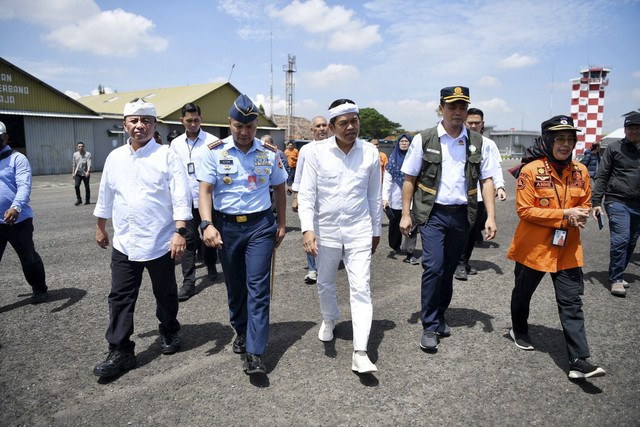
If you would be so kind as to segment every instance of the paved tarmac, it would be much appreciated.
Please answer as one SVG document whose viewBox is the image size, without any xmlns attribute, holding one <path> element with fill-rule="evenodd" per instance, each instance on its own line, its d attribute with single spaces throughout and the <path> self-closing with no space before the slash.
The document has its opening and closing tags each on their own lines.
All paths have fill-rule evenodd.
<svg viewBox="0 0 640 427">
<path fill-rule="evenodd" d="M 606 369 L 606 377 L 574 383 L 566 377 L 568 362 L 551 282 L 547 275 L 532 300 L 530 321 L 534 352 L 518 350 L 507 335 L 510 327 L 509 305 L 514 263 L 505 257 L 517 223 L 514 198 L 515 179 L 506 176 L 509 200 L 498 204 L 498 238 L 475 249 L 471 263 L 480 274 L 454 283 L 454 297 L 446 319 L 453 329 L 451 337 L 443 339 L 436 354 L 420 351 L 419 287 L 421 267 L 406 264 L 389 254 L 386 221 L 381 244 L 373 258 L 371 286 L 375 313 L 368 352 L 380 371 L 368 376 L 351 372 L 352 335 L 345 270 L 340 270 L 338 295 L 342 318 L 337 324 L 333 343 L 320 343 L 316 334 L 321 321 L 316 286 L 303 284 L 306 264 L 297 216 L 288 210 L 287 236 L 277 252 L 275 290 L 271 308 L 271 331 L 265 359 L 268 375 L 253 378 L 243 374 L 241 357 L 230 350 L 235 335 L 229 324 L 224 283 L 203 281 L 207 269 L 198 268 L 198 295 L 180 306 L 182 351 L 172 356 L 161 356 L 154 300 L 146 274 L 135 313 L 136 368 L 112 380 L 100 383 L 91 369 L 106 357 L 105 331 L 108 321 L 107 297 L 110 286 L 109 250 L 101 250 L 94 241 L 93 205 L 76 207 L 71 175 L 34 176 L 31 206 L 35 212 L 35 242 L 46 268 L 51 299 L 45 304 L 30 306 L 30 289 L 23 277 L 15 251 L 8 246 L 0 265 L 0 425 L 412 425 L 640 425 L 640 375 L 638 371 L 638 352 L 640 300 L 640 257 L 637 250 L 624 278 L 632 284 L 626 299 L 610 296 L 607 271 L 609 235 L 591 220 L 583 232 L 585 293 L 583 301 L 592 360 Z M 92 174 L 92 194 L 97 197 L 100 173 Z M 506 160 L 504 169 L 517 164 L 515 160 Z M 175 273 L 181 284 L 180 266 Z"/>
</svg>

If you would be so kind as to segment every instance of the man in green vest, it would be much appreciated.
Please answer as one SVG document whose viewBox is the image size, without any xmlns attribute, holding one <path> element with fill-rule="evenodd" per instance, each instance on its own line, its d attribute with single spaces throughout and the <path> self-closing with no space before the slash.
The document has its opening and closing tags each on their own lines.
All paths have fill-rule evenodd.
<svg viewBox="0 0 640 427">
<path fill-rule="evenodd" d="M 412 205 L 416 222 L 420 224 L 423 253 L 422 258 L 423 271 L 421 285 L 421 314 L 423 329 L 420 345 L 423 350 L 436 352 L 439 338 L 449 336 L 452 332 L 445 320 L 445 312 L 452 298 L 454 272 L 465 247 L 470 228 L 475 222 L 477 211 L 477 185 L 479 181 L 488 217 L 485 224 L 486 240 L 493 240 L 497 231 L 494 206 L 494 187 L 491 177 L 497 173 L 500 166 L 489 153 L 489 147 L 482 144 L 482 135 L 467 129 L 464 125 L 470 100 L 468 87 L 444 87 L 440 93 L 439 111 L 443 120 L 435 127 L 422 132 L 414 137 L 401 170 L 405 173 L 402 216 L 399 227 L 406 236 L 413 226 L 410 214 Z"/>
</svg>

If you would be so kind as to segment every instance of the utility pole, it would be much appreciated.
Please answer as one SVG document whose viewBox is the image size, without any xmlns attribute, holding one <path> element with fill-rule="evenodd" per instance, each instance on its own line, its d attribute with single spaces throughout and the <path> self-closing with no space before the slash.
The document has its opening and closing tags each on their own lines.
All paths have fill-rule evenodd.
<svg viewBox="0 0 640 427">
<path fill-rule="evenodd" d="M 270 112 L 269 117 L 273 119 L 273 47 L 272 36 L 272 32 L 270 32 L 270 46 L 271 58 L 270 79 Z"/>
<path fill-rule="evenodd" d="M 285 144 L 293 140 L 292 127 L 292 120 L 294 113 L 294 88 L 293 75 L 296 71 L 296 56 L 288 53 L 288 66 L 282 68 L 286 73 L 286 102 L 287 126 L 285 138 Z"/>
</svg>

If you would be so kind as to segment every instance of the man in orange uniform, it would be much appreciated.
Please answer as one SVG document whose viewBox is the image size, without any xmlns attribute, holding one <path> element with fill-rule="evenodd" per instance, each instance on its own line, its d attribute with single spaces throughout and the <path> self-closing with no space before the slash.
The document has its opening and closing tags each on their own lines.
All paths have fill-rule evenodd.
<svg viewBox="0 0 640 427">
<path fill-rule="evenodd" d="M 288 178 L 287 182 L 292 181 L 295 176 L 296 169 L 298 160 L 299 152 L 295 147 L 293 142 L 290 141 L 287 145 L 287 147 L 284 151 L 284 153 L 287 158 L 290 169 Z"/>
<path fill-rule="evenodd" d="M 386 154 L 380 151 L 379 152 L 379 154 L 381 166 L 381 172 L 383 176 L 385 171 L 386 170 L 386 166 L 388 162 L 388 158 Z M 372 138 L 370 142 L 379 150 L 379 139 L 375 138 Z"/>
<path fill-rule="evenodd" d="M 582 272 L 583 258 L 579 228 L 584 228 L 590 209 L 591 191 L 589 173 L 585 166 L 570 159 L 576 143 L 576 131 L 571 116 L 556 116 L 542 123 L 542 136 L 523 158 L 524 165 L 519 170 L 516 196 L 517 212 L 520 219 L 507 257 L 515 261 L 515 286 L 512 293 L 511 304 L 512 328 L 509 332 L 517 347 L 526 350 L 534 350 L 528 334 L 528 321 L 530 301 L 535 290 L 546 272 L 550 273 L 554 285 L 559 314 L 569 358 L 569 378 L 575 379 L 602 376 L 606 374 L 602 368 L 589 364 L 586 360 L 590 355 L 585 332 L 581 298 L 584 288 Z"/>
</svg>

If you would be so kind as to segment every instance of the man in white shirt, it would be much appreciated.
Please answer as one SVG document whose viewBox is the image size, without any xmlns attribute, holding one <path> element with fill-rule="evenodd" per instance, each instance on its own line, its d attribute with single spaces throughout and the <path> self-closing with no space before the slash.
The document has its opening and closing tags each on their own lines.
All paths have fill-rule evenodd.
<svg viewBox="0 0 640 427">
<path fill-rule="evenodd" d="M 312 121 L 311 131 L 314 136 L 314 140 L 300 148 L 297 166 L 295 173 L 294 181 L 292 187 L 293 194 L 292 209 L 294 212 L 298 212 L 298 193 L 307 151 L 314 144 L 319 141 L 326 139 L 328 136 L 328 124 L 325 118 L 321 116 L 315 116 Z M 313 255 L 307 254 L 308 272 L 304 279 L 305 283 L 309 284 L 313 284 L 317 282 L 317 273 L 316 260 Z"/>
<path fill-rule="evenodd" d="M 180 341 L 177 335 L 180 325 L 177 319 L 178 305 L 174 258 L 179 258 L 186 248 L 186 221 L 191 220 L 191 198 L 185 172 L 179 160 L 168 147 L 151 142 L 157 123 L 156 106 L 137 98 L 124 106 L 124 127 L 130 137 L 127 144 L 112 151 L 106 159 L 100 184 L 99 194 L 94 213 L 97 218 L 96 241 L 105 250 L 110 243 L 106 227 L 107 218 L 112 218 L 114 231 L 111 261 L 112 279 L 109 300 L 110 321 L 105 337 L 109 344 L 109 355 L 105 361 L 94 368 L 94 374 L 102 378 L 111 377 L 132 368 L 136 362 L 134 351 L 135 344 L 130 338 L 134 331 L 133 316 L 144 269 L 148 271 L 157 305 L 156 315 L 160 323 L 162 354 L 172 354 L 179 350 Z"/>
<path fill-rule="evenodd" d="M 478 193 L 478 212 L 476 221 L 469 234 L 466 246 L 455 272 L 454 277 L 458 280 L 467 280 L 467 275 L 473 275 L 477 274 L 477 270 L 469 265 L 470 258 L 476 243 L 483 240 L 482 233 L 487 216 L 480 190 Z M 482 134 L 483 146 L 487 146 L 490 154 L 498 165 L 503 161 L 497 146 L 494 141 L 484 136 L 484 113 L 479 108 L 469 108 L 467 114 L 465 125 L 469 130 Z M 507 197 L 504 185 L 505 185 L 502 169 L 498 168 L 492 178 L 495 187 L 498 200 L 505 201 Z"/>
<path fill-rule="evenodd" d="M 186 250 L 182 256 L 181 263 L 183 278 L 183 284 L 178 293 L 178 301 L 186 301 L 196 294 L 196 288 L 195 284 L 196 278 L 196 252 L 200 242 L 199 234 L 200 218 L 198 207 L 199 183 L 196 177 L 196 172 L 201 166 L 201 158 L 203 154 L 203 146 L 217 141 L 220 139 L 201 129 L 202 117 L 200 106 L 193 103 L 187 103 L 182 107 L 180 120 L 185 128 L 185 133 L 175 138 L 171 143 L 170 148 L 180 160 L 185 170 L 192 199 L 192 219 L 186 223 L 187 233 L 185 237 L 187 244 Z M 219 277 L 216 269 L 217 249 L 205 246 L 203 259 L 207 267 L 207 280 L 214 281 Z"/>
<path fill-rule="evenodd" d="M 298 193 L 299 209 L 305 252 L 317 257 L 318 275 L 317 285 L 323 321 L 318 334 L 319 339 L 326 342 L 333 340 L 335 321 L 340 317 L 335 293 L 337 270 L 342 259 L 349 277 L 353 336 L 352 370 L 361 373 L 377 372 L 377 367 L 368 359 L 367 348 L 372 321 L 372 306 L 370 294 L 370 269 L 371 257 L 379 243 L 381 232 L 381 169 L 378 151 L 370 144 L 358 139 L 360 120 L 358 108 L 352 100 L 340 99 L 333 102 L 329 108 L 330 130 L 335 136 L 318 142 L 309 148 Z"/>
<path fill-rule="evenodd" d="M 439 109 L 443 120 L 435 127 L 422 132 L 414 137 L 401 169 L 405 174 L 403 189 L 402 217 L 399 227 L 405 236 L 412 230 L 413 222 L 410 214 L 412 205 L 415 221 L 419 224 L 423 251 L 422 262 L 423 270 L 421 288 L 421 313 L 423 332 L 419 345 L 425 351 L 437 351 L 438 337 L 449 336 L 452 332 L 445 320 L 445 313 L 451 301 L 453 289 L 453 276 L 465 244 L 470 228 L 475 222 L 477 211 L 477 185 L 479 180 L 488 216 L 485 225 L 486 240 L 492 240 L 497 232 L 494 208 L 494 187 L 491 177 L 499 166 L 489 154 L 487 146 L 482 144 L 482 136 L 474 132 L 468 132 L 464 125 L 470 100 L 468 88 L 458 86 L 442 88 Z"/>
</svg>

